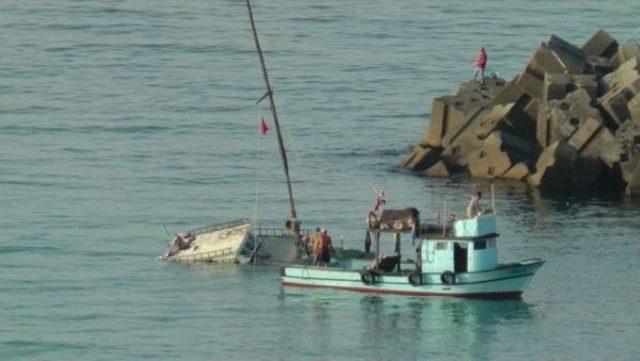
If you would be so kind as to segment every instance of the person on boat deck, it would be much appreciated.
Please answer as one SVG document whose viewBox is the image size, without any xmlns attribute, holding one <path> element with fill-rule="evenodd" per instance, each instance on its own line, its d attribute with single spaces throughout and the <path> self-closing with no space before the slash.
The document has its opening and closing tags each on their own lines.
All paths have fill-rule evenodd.
<svg viewBox="0 0 640 361">
<path fill-rule="evenodd" d="M 488 57 L 484 47 L 482 46 L 478 55 L 474 63 L 475 69 L 473 80 L 477 82 L 477 77 L 479 72 L 480 73 L 481 81 L 481 85 L 485 84 L 484 72 L 486 67 Z"/>
<path fill-rule="evenodd" d="M 324 240 L 325 246 L 323 252 L 323 261 L 325 266 L 329 264 L 331 261 L 331 255 L 330 253 L 332 249 L 332 239 L 328 234 L 326 229 L 323 229 L 322 234 L 322 236 Z"/>
<path fill-rule="evenodd" d="M 371 238 L 370 233 L 367 229 L 364 243 L 364 251 L 366 254 L 370 253 L 371 249 Z"/>
<path fill-rule="evenodd" d="M 309 249 L 311 241 L 310 238 L 309 231 L 305 231 L 304 236 L 301 237 L 302 245 L 304 249 L 306 255 L 310 254 L 309 253 Z"/>
<path fill-rule="evenodd" d="M 170 246 L 165 255 L 165 257 L 170 257 L 178 253 L 183 250 L 189 249 L 195 240 L 195 236 L 191 232 L 187 232 L 185 235 L 175 234 L 173 238 Z"/>
<path fill-rule="evenodd" d="M 482 196 L 482 192 L 477 192 L 476 194 L 472 195 L 472 196 L 468 205 L 467 210 L 467 214 L 468 218 L 474 218 L 480 215 L 482 211 L 480 207 L 479 202 Z"/>
<path fill-rule="evenodd" d="M 316 239 L 314 251 L 315 260 L 314 265 L 319 266 L 326 266 L 330 261 L 330 257 L 331 239 L 328 235 L 326 229 L 321 229 L 321 230 Z"/>
<path fill-rule="evenodd" d="M 320 231 L 320 227 L 316 227 L 313 233 L 311 234 L 310 239 L 310 243 L 308 246 L 308 254 L 311 254 L 315 257 L 315 252 L 317 240 L 321 232 Z M 315 262 L 315 258 L 314 259 L 314 264 Z"/>
<path fill-rule="evenodd" d="M 372 206 L 372 212 L 378 217 L 380 217 L 382 213 L 384 205 L 386 204 L 386 200 L 384 199 L 385 195 L 384 189 L 376 192 L 376 194 L 373 205 Z"/>
</svg>

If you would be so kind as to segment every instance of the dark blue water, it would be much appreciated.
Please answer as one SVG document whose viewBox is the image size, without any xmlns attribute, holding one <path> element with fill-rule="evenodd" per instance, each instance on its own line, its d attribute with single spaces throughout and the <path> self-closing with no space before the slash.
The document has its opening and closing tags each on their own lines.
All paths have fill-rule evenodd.
<svg viewBox="0 0 640 361">
<path fill-rule="evenodd" d="M 439 298 L 381 297 L 333 291 L 306 291 L 281 287 L 275 268 L 168 264 L 154 259 L 163 251 L 166 240 L 162 224 L 175 231 L 240 217 L 258 217 L 263 224 L 280 225 L 289 211 L 273 132 L 259 139 L 255 126 L 261 110 L 254 102 L 264 94 L 243 1 L 2 1 L 0 9 L 0 360 L 287 360 L 310 359 L 565 360 L 638 359 L 640 327 L 639 202 L 600 195 L 542 195 L 514 182 L 496 184 L 496 202 L 501 215 L 501 257 L 505 262 L 537 256 L 547 260 L 521 301 L 492 302 Z M 289 155 L 299 215 L 307 227 L 324 226 L 347 246 L 361 247 L 363 218 L 372 198 L 372 185 L 388 189 L 390 206 L 419 206 L 427 216 L 446 204 L 460 213 L 474 185 L 488 193 L 486 182 L 429 180 L 391 169 L 426 128 L 431 98 L 454 91 L 456 84 L 472 76 L 468 63 L 481 43 L 489 50 L 489 69 L 509 78 L 521 70 L 537 43 L 553 32 L 580 44 L 601 25 L 621 40 L 637 29 L 640 9 L 635 1 L 601 2 L 536 2 L 310 1 L 255 1 L 255 11 L 277 97 Z"/>
</svg>

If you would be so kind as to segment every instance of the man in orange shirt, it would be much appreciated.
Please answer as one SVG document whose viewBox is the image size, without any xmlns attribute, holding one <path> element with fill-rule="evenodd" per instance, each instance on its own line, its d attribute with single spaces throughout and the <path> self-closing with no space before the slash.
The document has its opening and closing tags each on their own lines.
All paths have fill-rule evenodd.
<svg viewBox="0 0 640 361">
<path fill-rule="evenodd" d="M 314 265 L 319 266 L 327 266 L 330 262 L 331 239 L 328 235 L 326 229 L 322 229 L 318 235 L 317 234 L 316 242 L 314 246 L 314 250 L 315 260 Z"/>
</svg>

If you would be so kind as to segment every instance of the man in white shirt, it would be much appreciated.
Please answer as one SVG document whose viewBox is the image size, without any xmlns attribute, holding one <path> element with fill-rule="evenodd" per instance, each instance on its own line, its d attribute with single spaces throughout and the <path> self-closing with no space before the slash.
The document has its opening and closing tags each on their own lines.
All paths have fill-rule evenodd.
<svg viewBox="0 0 640 361">
<path fill-rule="evenodd" d="M 476 194 L 472 195 L 472 196 L 467 208 L 467 214 L 468 218 L 474 218 L 481 214 L 481 209 L 479 205 L 479 202 L 482 196 L 482 192 L 477 192 Z"/>
</svg>

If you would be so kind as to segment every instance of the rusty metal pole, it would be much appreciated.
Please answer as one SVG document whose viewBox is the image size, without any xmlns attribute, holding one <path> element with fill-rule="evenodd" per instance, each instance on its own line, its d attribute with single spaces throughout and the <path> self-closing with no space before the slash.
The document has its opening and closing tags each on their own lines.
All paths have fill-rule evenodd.
<svg viewBox="0 0 640 361">
<path fill-rule="evenodd" d="M 252 28 L 253 37 L 262 69 L 263 77 L 267 93 L 265 94 L 269 99 L 271 111 L 276 130 L 280 153 L 283 165 L 286 180 L 292 221 L 295 223 L 291 225 L 294 231 L 297 227 L 297 215 L 294 203 L 292 188 L 289 172 L 288 161 L 281 133 L 277 112 L 274 94 L 270 84 L 264 57 L 259 41 L 253 16 L 250 0 L 246 0 L 249 17 Z"/>
</svg>

